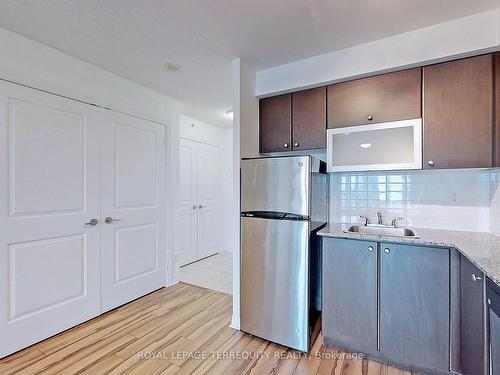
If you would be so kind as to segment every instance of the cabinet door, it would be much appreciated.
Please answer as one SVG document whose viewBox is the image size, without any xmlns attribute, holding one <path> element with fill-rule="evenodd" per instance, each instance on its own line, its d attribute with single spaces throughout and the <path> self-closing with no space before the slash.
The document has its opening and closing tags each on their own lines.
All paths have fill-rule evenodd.
<svg viewBox="0 0 500 375">
<path fill-rule="evenodd" d="M 392 244 L 381 243 L 380 296 L 380 349 L 382 357 L 394 363 L 412 367 L 417 370 L 438 370 L 447 371 L 450 365 L 449 350 L 450 331 L 449 326 L 449 250 Z"/>
<path fill-rule="evenodd" d="M 421 67 L 357 80 L 328 86 L 327 98 L 328 128 L 335 128 L 372 123 L 376 123 L 417 118 L 421 118 Z"/>
<path fill-rule="evenodd" d="M 424 67 L 423 73 L 424 89 L 423 117 L 424 121 L 424 168 L 461 168 L 492 167 L 493 105 L 493 67 L 491 54 L 465 59 Z"/>
<path fill-rule="evenodd" d="M 318 149 L 325 148 L 326 134 L 326 87 L 312 89 L 298 92 L 292 94 L 292 147 L 294 150 L 309 149 Z"/>
<path fill-rule="evenodd" d="M 494 375 L 500 375 L 500 287 L 487 278 L 486 285 L 486 289 L 488 312 L 489 340 L 489 352 L 490 356 L 489 367 L 489 374 Z"/>
<path fill-rule="evenodd" d="M 259 148 L 261 153 L 286 151 L 291 150 L 291 93 L 259 100 Z"/>
<path fill-rule="evenodd" d="M 495 112 L 496 110 L 495 117 L 494 143 L 495 151 L 495 166 L 500 167 L 500 53 L 496 53 L 495 58 L 494 64 L 495 64 L 494 70 L 495 74 Z"/>
<path fill-rule="evenodd" d="M 460 268 L 461 312 L 461 355 L 462 371 L 464 375 L 479 375 L 485 373 L 485 325 L 484 318 L 485 314 L 484 287 L 484 277 L 481 271 L 474 266 L 469 260 L 461 256 Z"/>
<path fill-rule="evenodd" d="M 489 317 L 490 337 L 491 363 L 491 375 L 500 375 L 500 316 L 494 311 L 491 308 L 489 311 Z"/>
<path fill-rule="evenodd" d="M 322 321 L 322 333 L 327 344 L 341 348 L 368 353 L 375 353 L 377 349 L 377 243 L 371 242 L 339 239 L 323 238 L 323 262 Z"/>
</svg>

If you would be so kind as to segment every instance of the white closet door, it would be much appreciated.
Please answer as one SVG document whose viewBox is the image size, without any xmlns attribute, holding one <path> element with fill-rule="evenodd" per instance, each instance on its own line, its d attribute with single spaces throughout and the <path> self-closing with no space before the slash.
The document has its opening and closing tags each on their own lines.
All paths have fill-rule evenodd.
<svg viewBox="0 0 500 375">
<path fill-rule="evenodd" d="M 198 160 L 197 166 L 198 172 L 198 241 L 198 258 L 202 258 L 213 254 L 218 251 L 218 241 L 221 231 L 224 230 L 219 212 L 217 195 L 221 188 L 219 175 L 219 156 L 218 147 L 211 145 L 199 143 L 197 156 Z"/>
<path fill-rule="evenodd" d="M 80 103 L 15 85 L 0 82 L 0 358 L 4 356 L 98 315 L 100 311 L 99 278 L 99 225 L 83 225 L 93 219 L 99 217 L 99 129 L 103 124 L 102 111 Z"/>
<path fill-rule="evenodd" d="M 166 232 L 165 149 L 165 126 L 132 117 L 109 112 L 110 120 L 103 129 L 101 179 L 102 186 L 101 215 L 103 222 L 101 226 L 101 287 L 103 312 L 109 310 L 164 286 L 166 278 Z M 106 223 L 105 218 L 112 221 Z"/>
<path fill-rule="evenodd" d="M 180 139 L 180 146 L 179 185 L 179 200 L 177 209 L 176 254 L 179 265 L 184 265 L 197 260 L 197 214 L 198 210 L 197 189 L 197 147 L 198 143 L 185 139 Z"/>
</svg>

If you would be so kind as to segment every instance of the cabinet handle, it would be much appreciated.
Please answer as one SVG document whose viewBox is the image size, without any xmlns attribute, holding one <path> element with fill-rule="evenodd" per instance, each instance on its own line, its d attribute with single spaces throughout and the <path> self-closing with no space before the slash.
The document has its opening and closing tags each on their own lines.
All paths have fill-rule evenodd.
<svg viewBox="0 0 500 375">
<path fill-rule="evenodd" d="M 474 282 L 479 281 L 483 279 L 482 277 L 479 277 L 474 274 L 472 274 L 472 279 Z"/>
<path fill-rule="evenodd" d="M 369 252 L 373 252 L 374 248 L 371 246 L 369 246 L 368 249 Z"/>
<path fill-rule="evenodd" d="M 196 210 L 197 206 L 198 205 L 193 205 L 192 208 L 194 210 Z"/>
<path fill-rule="evenodd" d="M 286 143 L 282 146 L 284 146 L 284 148 L 288 148 L 289 147 L 288 143 Z"/>
<path fill-rule="evenodd" d="M 298 141 L 297 143 L 296 141 L 294 144 L 294 147 L 298 147 L 299 145 Z"/>
<path fill-rule="evenodd" d="M 385 248 L 384 251 L 384 253 L 389 254 L 390 253 L 390 249 L 389 248 Z"/>
<path fill-rule="evenodd" d="M 373 120 L 373 116 L 372 115 L 368 115 L 367 118 L 370 122 L 371 121 Z"/>
<path fill-rule="evenodd" d="M 430 160 L 427 162 L 429 166 L 434 166 L 435 164 L 433 160 Z"/>
</svg>

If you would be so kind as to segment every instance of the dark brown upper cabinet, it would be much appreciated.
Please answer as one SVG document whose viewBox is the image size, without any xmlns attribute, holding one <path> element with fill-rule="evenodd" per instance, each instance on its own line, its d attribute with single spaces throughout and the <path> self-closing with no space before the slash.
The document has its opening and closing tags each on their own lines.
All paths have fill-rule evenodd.
<svg viewBox="0 0 500 375">
<path fill-rule="evenodd" d="M 291 150 L 291 94 L 287 94 L 266 98 L 259 100 L 259 149 L 260 153 L 287 151 Z"/>
<path fill-rule="evenodd" d="M 493 55 L 483 55 L 476 57 L 458 60 L 424 67 L 423 74 L 424 161 L 424 169 L 443 168 L 472 168 L 491 167 L 493 163 Z"/>
<path fill-rule="evenodd" d="M 392 121 L 417 118 L 421 118 L 421 68 L 415 68 L 406 70 L 332 85 L 328 86 L 327 97 L 327 108 L 328 128 L 334 128 Z"/>
<path fill-rule="evenodd" d="M 500 53 L 498 53 L 494 56 L 495 62 L 494 60 L 495 83 L 495 126 L 494 133 L 495 161 L 495 166 L 500 167 Z"/>
<path fill-rule="evenodd" d="M 326 87 L 320 87 L 318 88 L 292 93 L 292 150 L 311 149 L 321 149 L 326 147 Z"/>
</svg>

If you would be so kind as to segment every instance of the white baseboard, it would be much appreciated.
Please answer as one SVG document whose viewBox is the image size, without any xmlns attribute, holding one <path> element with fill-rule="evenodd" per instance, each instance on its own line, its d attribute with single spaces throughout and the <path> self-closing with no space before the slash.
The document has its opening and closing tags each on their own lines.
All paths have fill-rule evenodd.
<svg viewBox="0 0 500 375">
<path fill-rule="evenodd" d="M 172 286 L 180 282 L 180 274 L 179 272 L 175 272 L 170 279 L 171 280 L 167 280 L 167 287 Z"/>
<path fill-rule="evenodd" d="M 231 325 L 230 323 L 230 328 L 237 329 L 235 330 L 240 330 L 240 317 L 236 315 L 233 314 L 232 316 Z"/>
</svg>

